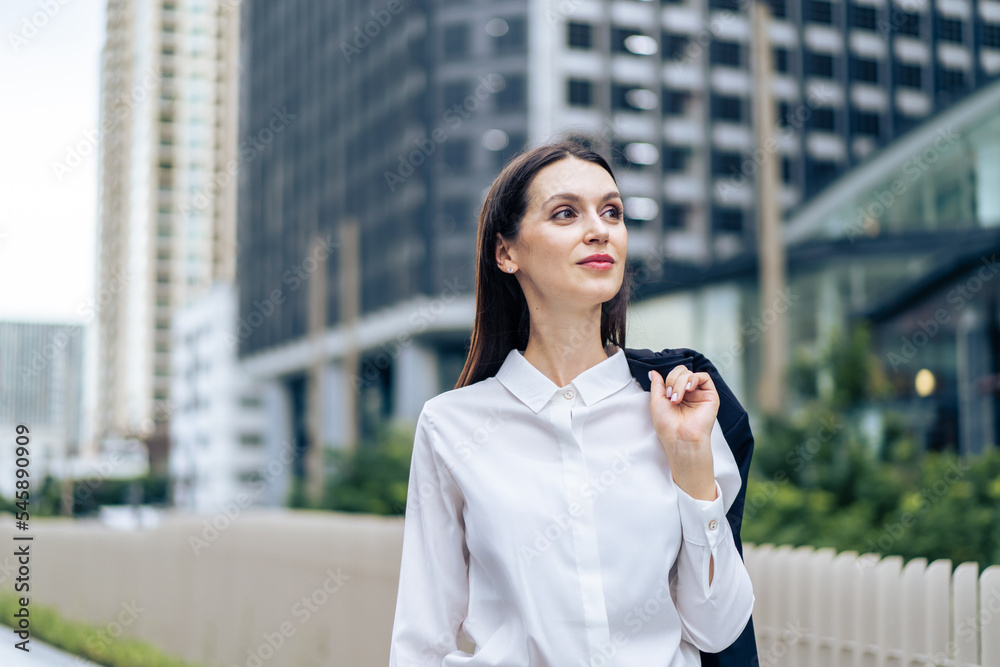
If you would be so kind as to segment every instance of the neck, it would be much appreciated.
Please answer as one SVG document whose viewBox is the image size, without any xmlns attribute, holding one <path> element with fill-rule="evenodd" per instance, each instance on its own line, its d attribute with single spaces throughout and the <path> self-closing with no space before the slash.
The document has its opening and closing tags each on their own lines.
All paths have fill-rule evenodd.
<svg viewBox="0 0 1000 667">
<path fill-rule="evenodd" d="M 602 345 L 600 327 L 601 309 L 599 305 L 589 313 L 572 316 L 565 313 L 558 315 L 546 317 L 539 313 L 531 313 L 529 340 L 523 353 L 524 358 L 559 387 L 565 386 L 581 373 L 606 359 L 617 350 L 610 344 L 607 349 Z"/>
</svg>

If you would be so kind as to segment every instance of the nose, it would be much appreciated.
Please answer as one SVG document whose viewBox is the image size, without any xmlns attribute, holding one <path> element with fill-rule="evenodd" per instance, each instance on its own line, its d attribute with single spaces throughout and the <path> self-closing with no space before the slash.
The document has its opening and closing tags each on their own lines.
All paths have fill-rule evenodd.
<svg viewBox="0 0 1000 667">
<path fill-rule="evenodd" d="M 596 212 L 590 211 L 592 212 L 588 212 L 587 217 L 591 224 L 588 227 L 588 238 L 593 238 L 608 239 L 610 227 L 606 221 L 602 219 L 600 215 Z"/>
</svg>

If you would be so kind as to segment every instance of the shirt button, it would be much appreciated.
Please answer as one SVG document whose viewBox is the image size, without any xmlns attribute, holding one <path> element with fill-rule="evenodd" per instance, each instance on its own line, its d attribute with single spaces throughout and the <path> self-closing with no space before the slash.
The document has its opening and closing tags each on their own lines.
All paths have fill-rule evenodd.
<svg viewBox="0 0 1000 667">
<path fill-rule="evenodd" d="M 575 393 L 573 390 L 566 390 L 568 391 L 564 392 L 564 397 L 568 400 L 574 399 Z"/>
<path fill-rule="evenodd" d="M 708 527 L 709 531 L 714 531 L 718 528 L 718 524 L 717 520 L 714 519 L 709 522 Z"/>
</svg>

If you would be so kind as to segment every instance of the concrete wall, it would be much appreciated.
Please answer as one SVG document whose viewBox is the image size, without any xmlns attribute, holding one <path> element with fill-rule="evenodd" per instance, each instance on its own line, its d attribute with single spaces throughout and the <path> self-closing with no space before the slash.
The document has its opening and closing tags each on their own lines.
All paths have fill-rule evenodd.
<svg viewBox="0 0 1000 667">
<path fill-rule="evenodd" d="M 210 665 L 259 667 L 264 665 L 384 667 L 387 663 L 402 544 L 402 518 L 361 515 L 243 509 L 231 519 L 226 516 L 167 515 L 157 528 L 120 532 L 91 521 L 31 520 L 31 601 L 57 606 L 67 618 L 89 622 L 109 633 L 142 639 L 180 657 Z M 1 586 L 10 591 L 17 568 L 10 548 L 0 562 Z M 13 517 L 0 514 L 0 541 L 12 546 Z M 268 638 L 280 647 L 272 651 Z"/>
</svg>

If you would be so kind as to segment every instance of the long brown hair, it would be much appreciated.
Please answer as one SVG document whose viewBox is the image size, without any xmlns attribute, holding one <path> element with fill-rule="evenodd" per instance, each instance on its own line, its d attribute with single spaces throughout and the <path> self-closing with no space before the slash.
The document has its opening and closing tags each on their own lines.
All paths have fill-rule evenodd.
<svg viewBox="0 0 1000 667">
<path fill-rule="evenodd" d="M 528 204 L 528 190 L 538 172 L 545 167 L 568 157 L 573 157 L 599 165 L 615 178 L 610 165 L 601 155 L 575 142 L 565 141 L 545 144 L 518 155 L 505 166 L 495 180 L 486 196 L 479 215 L 477 236 L 476 311 L 469 351 L 463 370 L 455 386 L 460 388 L 494 376 L 512 348 L 527 349 L 530 320 L 528 306 L 520 284 L 513 274 L 504 274 L 496 263 L 496 238 L 498 233 L 506 240 L 516 240 L 520 232 L 522 220 Z M 627 264 L 621 289 L 613 298 L 602 304 L 600 329 L 602 344 L 625 347 L 626 310 L 633 278 Z"/>
</svg>

